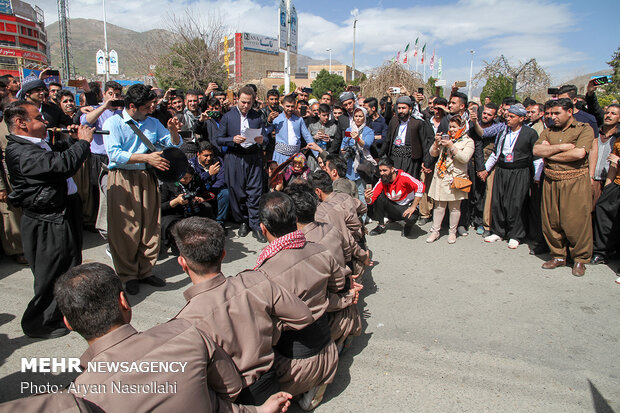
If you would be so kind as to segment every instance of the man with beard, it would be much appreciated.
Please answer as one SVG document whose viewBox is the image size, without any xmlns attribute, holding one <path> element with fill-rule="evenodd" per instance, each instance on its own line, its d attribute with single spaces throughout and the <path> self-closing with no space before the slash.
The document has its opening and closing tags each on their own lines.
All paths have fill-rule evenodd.
<svg viewBox="0 0 620 413">
<path fill-rule="evenodd" d="M 384 144 L 388 131 L 388 126 L 383 116 L 379 112 L 378 102 L 376 98 L 371 97 L 364 100 L 364 106 L 368 113 L 368 119 L 367 123 L 370 128 L 373 129 L 375 135 L 375 139 L 370 149 L 372 156 L 378 158 Z"/>
<path fill-rule="evenodd" d="M 392 159 L 395 168 L 399 169 L 418 179 L 419 178 L 424 155 L 428 150 L 433 140 L 432 131 L 424 121 L 417 119 L 411 117 L 414 104 L 409 96 L 401 96 L 396 100 L 397 108 L 397 117 L 393 117 L 389 124 L 387 138 L 380 154 L 380 158 L 386 156 Z"/>
<path fill-rule="evenodd" d="M 353 125 L 353 113 L 356 105 L 355 100 L 355 96 L 353 92 L 343 92 L 339 98 L 342 115 L 336 116 L 336 107 L 334 107 L 334 116 L 337 120 L 340 133 L 338 137 L 331 142 L 327 149 L 329 153 L 339 154 L 342 142 L 345 136 L 345 131 Z"/>
<path fill-rule="evenodd" d="M 588 155 L 594 138 L 592 129 L 589 125 L 576 121 L 573 117 L 573 103 L 568 99 L 562 98 L 548 103 L 554 126 L 544 130 L 533 150 L 534 155 L 545 159 L 545 176 L 541 205 L 543 233 L 551 252 L 552 259 L 541 265 L 545 269 L 553 269 L 567 264 L 567 249 L 574 262 L 572 274 L 579 277 L 585 274 L 585 264 L 591 260 L 593 244 L 591 215 L 592 207 L 592 192 L 588 170 Z"/>
<path fill-rule="evenodd" d="M 199 108 L 199 98 L 200 92 L 191 90 L 186 93 L 184 103 L 185 107 L 183 111 L 182 110 L 183 118 L 181 132 L 185 142 L 189 141 L 193 142 L 200 138 L 201 136 L 195 132 L 195 128 L 194 127 L 201 115 Z"/>
<path fill-rule="evenodd" d="M 224 162 L 222 158 L 217 156 L 215 148 L 209 141 L 200 141 L 198 145 L 198 151 L 197 156 L 190 159 L 189 163 L 199 175 L 207 191 L 211 192 L 216 196 L 210 203 L 216 203 L 216 220 L 223 228 L 228 214 L 229 204 L 229 191 L 226 184 L 224 173 Z"/>
<path fill-rule="evenodd" d="M 534 180 L 539 181 L 542 170 L 542 159 L 533 160 L 532 149 L 538 138 L 534 130 L 523 124 L 528 113 L 522 104 L 515 104 L 508 111 L 507 118 L 507 133 L 502 136 L 494 152 L 487 161 L 485 167 L 487 172 L 495 167 L 497 171 L 492 191 L 493 191 L 492 215 L 491 226 L 493 234 L 485 238 L 485 242 L 494 242 L 504 239 L 509 239 L 508 247 L 515 250 L 526 234 L 526 226 L 524 220 L 524 211 L 532 179 L 532 163 L 535 167 Z"/>
<path fill-rule="evenodd" d="M 377 235 L 387 232 L 384 222 L 385 218 L 394 221 L 404 220 L 405 224 L 402 233 L 404 237 L 409 235 L 419 215 L 417 208 L 424 193 L 424 184 L 407 173 L 394 167 L 394 164 L 390 158 L 382 158 L 378 164 L 380 179 L 373 189 L 366 189 L 365 194 L 366 201 L 370 208 L 369 215 L 378 222 L 377 227 L 371 231 L 369 235 Z"/>
<path fill-rule="evenodd" d="M 215 98 L 211 98 L 206 103 L 206 110 L 200 114 L 198 120 L 194 123 L 193 130 L 195 134 L 199 135 L 201 140 L 207 140 L 217 149 L 219 153 L 225 153 L 227 149 L 226 147 L 219 147 L 217 144 L 217 136 L 219 132 L 219 126 L 222 115 L 221 108 L 221 104 L 219 100 Z"/>
<path fill-rule="evenodd" d="M 543 120 L 544 110 L 544 105 L 537 103 L 531 103 L 527 108 L 527 116 L 528 126 L 533 129 L 540 135 L 545 128 Z"/>
<path fill-rule="evenodd" d="M 289 95 L 283 98 L 283 112 L 276 117 L 273 121 L 273 125 L 275 132 L 275 148 L 272 159 L 280 165 L 289 158 L 299 152 L 301 148 L 301 139 L 303 138 L 306 143 L 313 143 L 314 141 L 303 119 L 295 114 L 295 100 L 293 96 Z"/>
</svg>

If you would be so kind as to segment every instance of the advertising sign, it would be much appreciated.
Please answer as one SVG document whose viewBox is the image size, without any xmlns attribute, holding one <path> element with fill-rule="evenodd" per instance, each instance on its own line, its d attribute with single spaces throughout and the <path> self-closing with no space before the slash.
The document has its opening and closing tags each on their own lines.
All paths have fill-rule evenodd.
<svg viewBox="0 0 620 413">
<path fill-rule="evenodd" d="M 103 51 L 104 50 L 99 49 L 96 54 L 96 73 L 99 74 L 105 74 L 106 72 L 105 55 Z"/>
<path fill-rule="evenodd" d="M 291 52 L 297 53 L 298 35 L 298 19 L 296 10 L 294 6 L 291 6 L 290 35 Z"/>
<path fill-rule="evenodd" d="M 119 74 L 118 54 L 115 50 L 111 50 L 109 53 L 109 66 L 110 74 Z"/>
<path fill-rule="evenodd" d="M 278 39 L 273 38 L 257 34 L 249 33 L 243 33 L 243 49 L 247 50 L 260 52 L 277 55 L 279 54 L 278 45 Z"/>
</svg>

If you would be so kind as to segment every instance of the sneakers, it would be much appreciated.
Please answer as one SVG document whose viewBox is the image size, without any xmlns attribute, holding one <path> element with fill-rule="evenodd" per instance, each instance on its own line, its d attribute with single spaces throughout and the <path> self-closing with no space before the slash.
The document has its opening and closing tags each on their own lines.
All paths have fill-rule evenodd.
<svg viewBox="0 0 620 413">
<path fill-rule="evenodd" d="M 309 411 L 315 409 L 321 402 L 323 398 L 327 385 L 328 384 L 322 384 L 315 387 L 303 394 L 298 403 L 302 410 Z"/>
<path fill-rule="evenodd" d="M 518 240 L 514 239 L 510 239 L 508 243 L 508 248 L 513 249 L 517 249 L 520 244 Z"/>
<path fill-rule="evenodd" d="M 492 233 L 491 234 L 490 230 L 485 229 L 482 234 L 483 237 L 487 237 L 491 235 Z"/>
<path fill-rule="evenodd" d="M 106 247 L 105 253 L 107 254 L 110 259 L 112 259 L 112 257 L 109 244 Z"/>
<path fill-rule="evenodd" d="M 499 235 L 495 234 L 492 234 L 484 238 L 484 241 L 488 243 L 491 243 L 499 241 L 502 239 Z"/>
<path fill-rule="evenodd" d="M 459 226 L 457 229 L 459 235 L 462 236 L 468 236 L 468 230 L 463 226 Z"/>
<path fill-rule="evenodd" d="M 431 243 L 434 242 L 440 237 L 439 232 L 431 231 L 429 234 L 429 235 L 426 240 L 427 243 Z"/>
<path fill-rule="evenodd" d="M 448 244 L 454 244 L 456 241 L 456 233 L 450 233 L 448 239 Z"/>
<path fill-rule="evenodd" d="M 484 227 L 482 226 L 478 226 L 476 230 L 476 233 L 479 235 L 483 235 L 484 231 Z"/>
</svg>

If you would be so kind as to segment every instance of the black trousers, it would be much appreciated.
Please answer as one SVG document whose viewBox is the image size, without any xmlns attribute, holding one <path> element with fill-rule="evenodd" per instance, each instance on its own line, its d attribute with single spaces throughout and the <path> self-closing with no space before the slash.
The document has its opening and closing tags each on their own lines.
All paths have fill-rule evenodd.
<svg viewBox="0 0 620 413">
<path fill-rule="evenodd" d="M 477 176 L 475 170 L 473 158 L 468 162 L 468 177 L 472 182 L 472 187 L 467 199 L 463 200 L 460 204 L 461 215 L 460 217 L 458 226 L 463 226 L 466 230 L 472 225 L 477 225 L 477 222 L 474 218 L 476 214 L 476 197 L 475 192 L 482 189 L 476 188 L 477 182 Z M 479 225 L 482 225 L 482 213 L 480 213 Z M 484 194 L 483 192 L 482 203 L 482 207 L 484 207 Z M 480 181 L 481 184 L 485 184 Z"/>
<path fill-rule="evenodd" d="M 24 255 L 30 265 L 34 278 L 34 297 L 29 303 L 22 317 L 21 323 L 24 334 L 41 334 L 45 335 L 63 327 L 62 317 L 53 294 L 54 283 L 63 273 L 82 262 L 82 222 L 81 203 L 79 195 L 75 194 L 69 197 L 67 208 L 63 217 L 55 222 L 32 217 L 25 211 L 21 220 L 21 226 Z"/>
<path fill-rule="evenodd" d="M 612 254 L 620 245 L 620 185 L 612 183 L 603 188 L 603 190 L 597 202 L 594 210 L 593 229 L 593 253 L 604 257 Z"/>
<path fill-rule="evenodd" d="M 272 369 L 262 374 L 260 378 L 250 386 L 246 387 L 240 392 L 235 401 L 236 404 L 259 406 L 263 404 L 270 396 L 280 391 L 280 385 L 272 366 Z"/>
<path fill-rule="evenodd" d="M 406 223 L 412 222 L 416 222 L 419 216 L 419 212 L 417 210 L 408 218 L 403 218 L 403 212 L 410 206 L 406 205 L 400 205 L 388 199 L 383 192 L 381 193 L 374 203 L 369 206 L 369 216 L 374 220 L 380 222 L 384 222 L 384 218 L 387 218 L 393 221 L 405 220 Z"/>
<path fill-rule="evenodd" d="M 254 230 L 260 230 L 258 211 L 260 198 L 263 192 L 263 166 L 262 155 L 259 153 L 239 154 L 229 151 L 226 155 L 224 165 L 224 171 L 225 177 L 229 190 L 229 204 L 233 219 L 237 222 L 242 223 L 249 223 L 250 228 Z"/>
<path fill-rule="evenodd" d="M 509 169 L 498 167 L 496 169 L 492 192 L 492 210 L 491 231 L 496 234 L 505 239 L 513 239 L 520 240 L 524 238 L 526 234 L 525 219 L 525 214 L 527 210 L 527 201 L 531 179 L 531 172 L 530 168 Z"/>
<path fill-rule="evenodd" d="M 531 182 L 528 201 L 528 214 L 527 218 L 528 226 L 528 236 L 533 242 L 535 246 L 542 246 L 547 245 L 542 232 L 541 210 L 542 194 L 542 188 L 544 177 L 544 175 L 538 185 L 533 181 Z"/>
<path fill-rule="evenodd" d="M 420 179 L 421 171 L 422 159 L 415 159 L 415 160 L 410 157 L 393 157 L 392 159 L 394 163 L 394 167 L 402 170 L 417 179 Z"/>
</svg>

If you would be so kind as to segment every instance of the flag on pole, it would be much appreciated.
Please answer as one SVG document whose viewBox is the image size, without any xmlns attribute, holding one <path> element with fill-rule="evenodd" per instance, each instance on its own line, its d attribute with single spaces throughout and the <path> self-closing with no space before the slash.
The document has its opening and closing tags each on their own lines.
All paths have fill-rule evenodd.
<svg viewBox="0 0 620 413">
<path fill-rule="evenodd" d="M 405 56 L 403 60 L 403 64 L 407 64 L 408 60 L 408 57 L 407 52 L 405 52 Z"/>
<path fill-rule="evenodd" d="M 414 47 L 414 56 L 415 58 L 418 54 L 418 44 L 419 38 L 416 38 L 415 44 Z"/>
<path fill-rule="evenodd" d="M 406 46 L 405 50 L 403 51 L 406 53 L 407 53 L 410 45 L 409 42 Z"/>
<path fill-rule="evenodd" d="M 400 64 L 400 51 L 398 51 L 396 59 Z"/>
<path fill-rule="evenodd" d="M 438 79 L 441 79 L 442 77 L 442 58 L 440 57 L 438 61 L 438 72 L 437 70 Z"/>
<path fill-rule="evenodd" d="M 432 71 L 434 69 L 435 57 L 435 50 L 434 50 L 430 60 L 430 70 Z"/>
<path fill-rule="evenodd" d="M 421 53 L 421 63 L 424 64 L 425 58 L 425 56 L 426 42 L 422 48 Z"/>
</svg>

